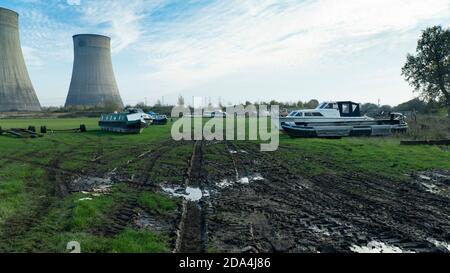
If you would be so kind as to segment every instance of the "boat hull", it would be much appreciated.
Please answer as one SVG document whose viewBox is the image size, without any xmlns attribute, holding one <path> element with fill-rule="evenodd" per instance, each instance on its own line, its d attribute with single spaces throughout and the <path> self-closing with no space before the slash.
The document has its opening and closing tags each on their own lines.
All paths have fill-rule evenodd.
<svg viewBox="0 0 450 273">
<path fill-rule="evenodd" d="M 153 125 L 166 125 L 168 121 L 168 119 L 166 118 L 163 118 L 159 119 L 153 119 L 152 124 Z"/>
<path fill-rule="evenodd" d="M 361 116 L 363 117 L 280 117 L 279 121 L 280 125 L 284 123 L 300 122 L 301 123 L 325 123 L 346 122 L 357 122 L 374 121 L 374 119 L 366 116 Z"/>
<path fill-rule="evenodd" d="M 139 119 L 138 121 L 130 122 L 121 122 L 107 121 L 109 122 L 103 121 L 99 121 L 99 125 L 102 131 L 121 133 L 128 134 L 139 134 L 143 132 L 143 131 L 147 126 L 147 124 L 142 122 Z"/>
<path fill-rule="evenodd" d="M 290 137 L 305 138 L 317 137 L 322 138 L 338 138 L 354 136 L 388 136 L 397 133 L 406 132 L 408 128 L 406 124 L 396 120 L 377 120 L 379 121 L 356 122 L 352 124 L 348 122 L 319 124 L 315 123 L 308 124 L 284 123 L 280 126 Z"/>
</svg>

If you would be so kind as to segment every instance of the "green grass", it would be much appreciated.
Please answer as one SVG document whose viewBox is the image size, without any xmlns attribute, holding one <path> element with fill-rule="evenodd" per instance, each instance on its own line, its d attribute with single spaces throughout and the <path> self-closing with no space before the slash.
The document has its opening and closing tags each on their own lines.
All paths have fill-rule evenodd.
<svg viewBox="0 0 450 273">
<path fill-rule="evenodd" d="M 0 119 L 0 125 L 3 129 L 18 128 L 28 128 L 28 126 L 35 126 L 39 132 L 41 126 L 47 126 L 48 129 L 60 130 L 63 129 L 71 129 L 78 128 L 82 124 L 86 125 L 87 129 L 95 130 L 99 129 L 98 124 L 98 118 L 51 118 L 45 118 L 41 119 Z"/>
<path fill-rule="evenodd" d="M 314 139 L 293 139 L 286 136 L 281 136 L 281 144 L 286 148 L 276 152 L 293 162 L 296 161 L 299 167 L 312 176 L 328 171 L 339 173 L 350 171 L 381 174 L 398 178 L 402 177 L 408 172 L 425 170 L 430 169 L 442 169 L 446 170 L 450 169 L 450 154 L 447 147 L 429 146 L 404 146 L 400 144 L 398 139 L 389 137 L 385 138 L 346 138 L 338 140 Z"/>
<path fill-rule="evenodd" d="M 163 253 L 169 251 L 165 238 L 150 231 L 142 230 L 138 231 L 130 229 L 126 229 L 126 230 L 115 238 L 112 242 L 112 252 L 121 253 Z"/>
<path fill-rule="evenodd" d="M 177 202 L 171 198 L 162 194 L 156 193 L 145 192 L 141 193 L 138 199 L 139 204 L 144 207 L 152 211 L 162 214 L 170 213 L 175 211 L 177 207 Z"/>
<path fill-rule="evenodd" d="M 56 247 L 47 252 L 69 252 L 66 248 L 68 242 L 74 241 L 80 243 L 81 251 L 83 253 L 162 253 L 169 252 L 168 240 L 165 236 L 154 233 L 150 231 L 138 230 L 134 230 L 129 228 L 114 237 L 109 237 L 95 236 L 91 234 L 82 232 L 72 233 L 60 233 L 51 239 L 52 245 Z"/>
<path fill-rule="evenodd" d="M 26 197 L 24 190 L 25 186 L 24 182 L 20 180 L 10 180 L 6 181 L 1 181 L 0 184 L 0 222 L 12 215 L 17 208 L 23 203 Z"/>
<path fill-rule="evenodd" d="M 43 176 L 43 170 L 30 168 L 28 164 L 13 162 L 15 163 L 3 164 L 0 170 L 0 223 L 2 223 L 17 212 L 21 210 L 27 210 L 27 206 L 32 206 L 36 198 L 43 194 L 44 187 L 40 188 L 38 187 L 32 190 L 27 190 L 35 181 Z"/>
<path fill-rule="evenodd" d="M 73 220 L 72 223 L 74 230 L 85 230 L 99 226 L 104 223 L 108 220 L 107 216 L 109 215 L 106 213 L 114 208 L 114 199 L 108 196 L 97 197 L 91 200 L 81 200 L 87 197 L 77 194 L 74 200 Z"/>
<path fill-rule="evenodd" d="M 83 232 L 69 233 L 59 233 L 54 237 L 50 239 L 51 241 L 50 245 L 54 246 L 54 248 L 46 252 L 69 252 L 66 248 L 68 242 L 74 241 L 79 243 L 81 248 L 81 253 L 164 253 L 169 252 L 169 245 L 167 237 L 163 235 L 156 234 L 150 231 L 140 230 L 136 230 L 128 228 L 116 236 L 114 237 L 109 237 L 95 236 L 91 234 Z"/>
</svg>

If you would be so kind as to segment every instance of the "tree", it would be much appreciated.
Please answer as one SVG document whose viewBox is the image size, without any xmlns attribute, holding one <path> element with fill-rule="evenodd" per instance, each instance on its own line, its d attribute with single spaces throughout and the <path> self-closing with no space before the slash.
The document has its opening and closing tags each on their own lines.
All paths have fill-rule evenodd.
<svg viewBox="0 0 450 273">
<path fill-rule="evenodd" d="M 103 110 L 104 111 L 108 112 L 112 112 L 116 111 L 121 110 L 121 106 L 116 102 L 112 100 L 105 100 L 101 106 L 99 108 Z"/>
<path fill-rule="evenodd" d="M 379 109 L 378 105 L 371 103 L 366 103 L 361 105 L 360 110 L 363 114 L 373 113 L 377 113 L 379 110 Z"/>
<path fill-rule="evenodd" d="M 420 93 L 421 97 L 428 101 L 437 101 L 445 105 L 448 109 L 448 114 L 450 118 L 450 29 L 445 29 L 440 26 L 434 26 L 423 31 L 418 43 L 415 56 L 408 53 L 406 65 L 402 68 L 402 74 L 406 79 L 410 85 L 414 87 L 415 91 Z"/>
<path fill-rule="evenodd" d="M 308 109 L 314 109 L 319 105 L 319 101 L 315 99 L 313 99 L 308 102 L 304 104 L 304 107 Z"/>
</svg>

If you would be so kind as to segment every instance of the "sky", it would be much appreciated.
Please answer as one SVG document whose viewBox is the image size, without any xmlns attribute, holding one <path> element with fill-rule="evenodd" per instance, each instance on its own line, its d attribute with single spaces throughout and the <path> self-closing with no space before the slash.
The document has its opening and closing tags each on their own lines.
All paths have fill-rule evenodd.
<svg viewBox="0 0 450 273">
<path fill-rule="evenodd" d="M 20 34 L 23 51 L 33 85 L 43 107 L 64 105 L 70 83 L 73 60 L 72 35 L 82 33 L 102 34 L 112 37 L 112 54 L 114 70 L 124 104 L 142 103 L 154 104 L 158 100 L 173 104 L 181 94 L 189 104 L 193 97 L 202 97 L 215 104 L 220 100 L 223 104 L 275 100 L 287 102 L 314 100 L 348 100 L 395 105 L 417 96 L 401 75 L 401 68 L 406 60 L 407 53 L 414 53 L 420 33 L 428 26 L 439 25 L 450 28 L 450 0 L 214 0 L 1 0 L 0 6 L 15 10 L 20 16 Z"/>
</svg>

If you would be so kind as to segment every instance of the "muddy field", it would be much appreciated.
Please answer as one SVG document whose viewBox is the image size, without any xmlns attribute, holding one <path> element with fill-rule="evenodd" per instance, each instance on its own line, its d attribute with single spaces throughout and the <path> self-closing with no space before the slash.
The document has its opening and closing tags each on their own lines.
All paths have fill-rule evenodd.
<svg viewBox="0 0 450 273">
<path fill-rule="evenodd" d="M 129 225 L 136 225 L 139 221 L 155 223 L 144 227 L 158 232 L 162 229 L 169 230 L 174 252 L 320 252 L 450 252 L 450 210 L 447 189 L 450 185 L 450 173 L 443 171 L 412 175 L 404 181 L 396 181 L 381 175 L 368 175 L 352 172 L 343 175 L 325 174 L 307 179 L 295 169 L 295 164 L 301 164 L 301 159 L 296 162 L 285 162 L 277 155 L 259 152 L 259 145 L 249 143 L 217 142 L 198 141 L 181 143 L 165 143 L 156 151 L 143 156 L 147 163 L 142 166 L 142 173 L 127 179 L 132 187 L 123 203 L 111 217 L 112 223 L 97 232 L 109 236 L 115 235 Z M 169 219 L 136 212 L 138 205 L 134 193 L 139 191 L 155 191 L 182 199 L 177 216 Z M 169 155 L 166 151 L 187 145 L 193 151 L 186 164 L 182 181 L 173 181 L 160 184 L 152 180 L 155 164 Z M 167 177 L 181 170 L 166 166 Z M 119 171 L 111 178 L 116 181 L 123 181 Z M 432 179 L 433 174 L 439 179 Z"/>
<path fill-rule="evenodd" d="M 19 163 L 43 172 L 43 180 L 29 181 L 26 189 L 31 189 L 35 198 L 25 210 L 18 210 L 0 222 L 0 252 L 65 252 L 65 244 L 70 240 L 77 240 L 88 245 L 87 252 L 289 252 L 297 253 L 358 252 L 450 252 L 450 172 L 447 168 L 419 170 L 405 168 L 398 163 L 399 154 L 383 163 L 374 163 L 375 168 L 369 171 L 358 165 L 356 158 L 338 160 L 333 157 L 298 148 L 296 142 L 282 140 L 279 151 L 272 153 L 262 153 L 257 142 L 207 141 L 180 141 L 164 140 L 132 146 L 112 145 L 113 138 L 100 145 L 91 144 L 93 149 L 77 152 L 79 145 L 88 145 L 96 138 L 92 135 L 73 146 L 55 140 L 48 140 L 57 147 L 64 147 L 67 158 L 41 153 L 48 160 L 38 161 L 34 152 L 32 157 L 10 155 L 3 157 L 3 167 Z M 366 144 L 360 141 L 343 146 L 341 142 L 314 142 L 311 150 L 341 149 L 343 154 L 353 154 Z M 77 215 L 80 205 L 96 204 L 84 212 L 83 218 Z M 65 162 L 83 158 L 81 167 L 70 167 Z M 149 240 L 149 248 L 139 248 L 142 240 Z M 448 157 L 448 151 L 443 147 L 442 158 Z M 393 174 L 395 169 L 401 167 L 401 173 Z M 135 244 L 128 245 L 131 237 Z M 153 198 L 146 202 L 147 194 Z M 103 205 L 108 199 L 109 205 Z"/>
<path fill-rule="evenodd" d="M 450 250 L 448 243 L 450 239 L 450 215 L 449 200 L 445 188 L 449 186 L 450 172 L 436 172 L 440 180 L 433 181 L 444 191 L 432 193 L 422 180 L 431 181 L 433 178 L 422 175 L 403 181 L 393 181 L 382 176 L 369 176 L 357 173 L 349 173 L 342 176 L 326 174 L 310 179 L 303 177 L 291 166 L 296 162 L 283 162 L 279 157 L 259 152 L 259 146 L 247 143 L 215 142 L 216 143 L 197 142 L 191 167 L 186 186 L 199 187 L 204 195 L 199 201 L 184 201 L 182 222 L 180 226 L 180 246 L 175 250 L 185 252 L 215 251 L 238 252 L 429 252 L 446 252 Z M 209 159 L 210 155 L 221 159 L 217 160 Z"/>
</svg>

